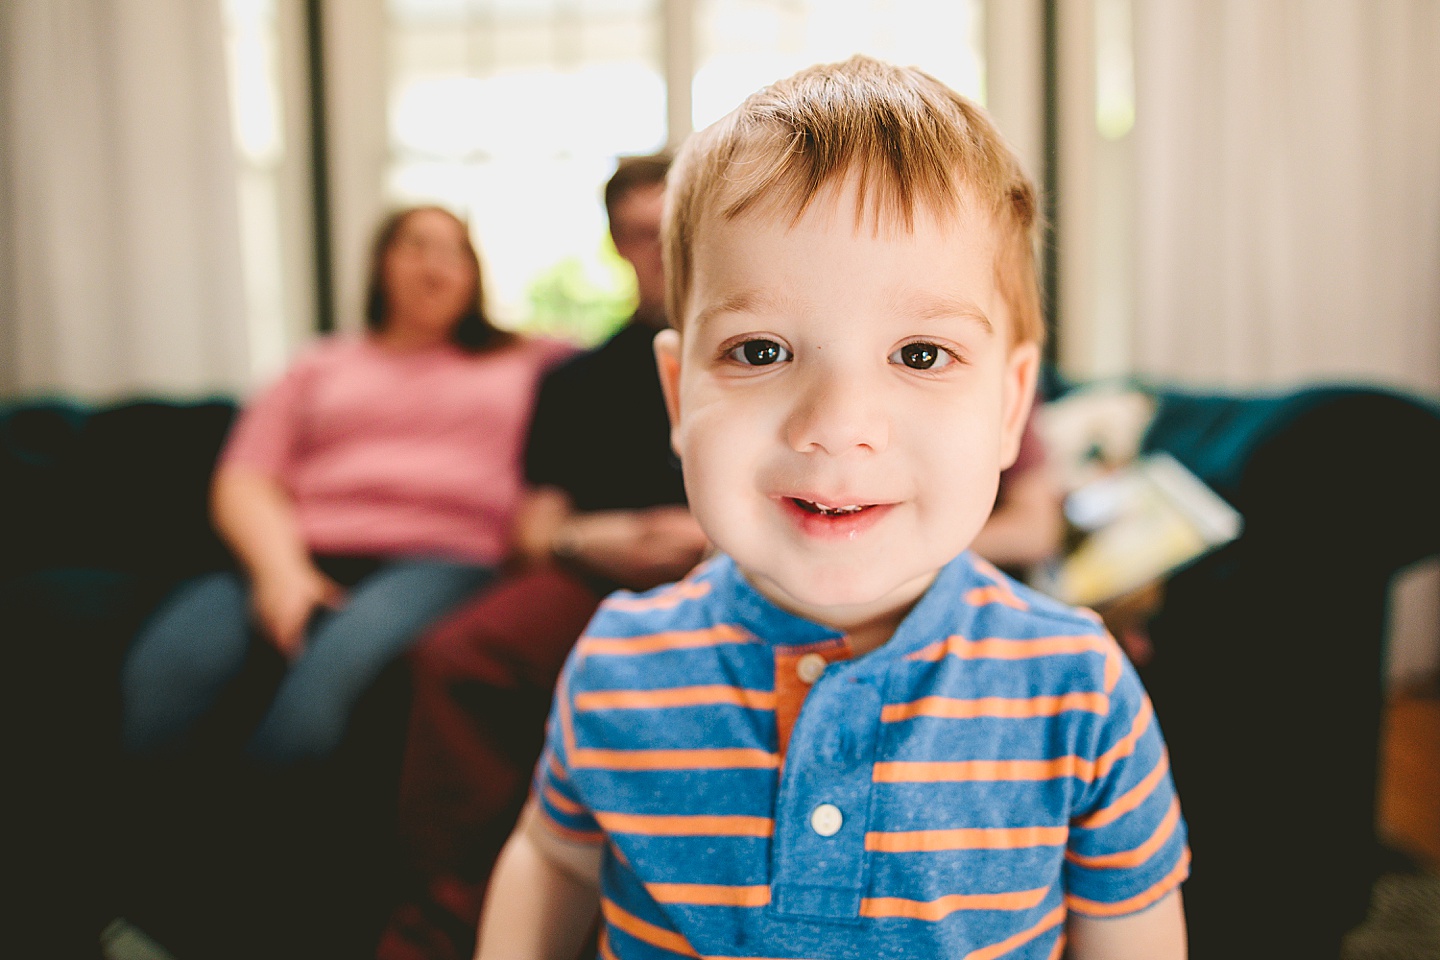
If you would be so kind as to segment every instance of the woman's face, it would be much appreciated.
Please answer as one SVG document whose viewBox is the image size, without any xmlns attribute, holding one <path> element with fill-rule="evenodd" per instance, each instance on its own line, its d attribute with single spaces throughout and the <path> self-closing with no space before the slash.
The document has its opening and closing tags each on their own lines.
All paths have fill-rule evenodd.
<svg viewBox="0 0 1440 960">
<path fill-rule="evenodd" d="M 382 266 L 387 306 L 384 333 L 409 340 L 438 342 L 449 338 L 460 317 L 476 300 L 476 272 L 463 226 L 445 212 L 425 209 L 410 213 L 397 229 L 384 253 Z"/>
</svg>

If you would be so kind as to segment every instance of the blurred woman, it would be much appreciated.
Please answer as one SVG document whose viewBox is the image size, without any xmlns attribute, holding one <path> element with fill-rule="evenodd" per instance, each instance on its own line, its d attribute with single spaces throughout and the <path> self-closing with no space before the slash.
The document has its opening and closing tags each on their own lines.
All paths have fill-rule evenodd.
<svg viewBox="0 0 1440 960">
<path fill-rule="evenodd" d="M 315 344 L 242 412 L 221 455 L 212 487 L 212 521 L 234 554 L 239 570 L 204 576 L 181 587 L 140 632 L 127 658 L 122 677 L 125 745 L 136 753 L 153 754 L 181 748 L 239 676 L 255 642 L 273 644 L 287 663 L 278 691 L 248 739 L 247 752 L 264 763 L 280 765 L 327 756 L 341 743 L 353 705 L 376 677 L 437 617 L 487 583 L 507 552 L 511 524 L 522 490 L 520 457 L 534 390 L 541 372 L 571 351 L 558 341 L 527 339 L 496 329 L 485 316 L 479 262 L 465 224 L 442 208 L 420 207 L 399 212 L 381 224 L 372 253 L 364 335 L 334 335 Z"/>
</svg>

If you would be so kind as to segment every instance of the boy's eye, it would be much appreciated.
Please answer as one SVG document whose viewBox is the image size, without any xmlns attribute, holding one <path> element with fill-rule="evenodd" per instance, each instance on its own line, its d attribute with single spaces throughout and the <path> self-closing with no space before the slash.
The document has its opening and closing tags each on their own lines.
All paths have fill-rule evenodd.
<svg viewBox="0 0 1440 960">
<path fill-rule="evenodd" d="M 890 362 L 901 364 L 913 369 L 926 370 L 942 368 L 952 362 L 953 357 L 938 345 L 927 342 L 912 342 L 902 346 L 888 357 Z"/>
<path fill-rule="evenodd" d="M 785 361 L 790 359 L 790 353 L 784 346 L 772 340 L 766 339 L 756 339 L 746 341 L 730 350 L 726 356 L 739 363 L 755 366 L 763 366 Z"/>
</svg>

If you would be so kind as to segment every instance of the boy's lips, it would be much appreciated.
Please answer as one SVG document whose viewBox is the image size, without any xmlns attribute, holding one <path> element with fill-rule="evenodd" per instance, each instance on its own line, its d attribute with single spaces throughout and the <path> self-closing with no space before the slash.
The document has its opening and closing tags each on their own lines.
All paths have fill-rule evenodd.
<svg viewBox="0 0 1440 960">
<path fill-rule="evenodd" d="M 805 533 L 812 536 L 851 539 L 871 526 L 893 507 L 894 503 L 877 503 L 848 498 L 826 498 L 811 496 L 783 495 L 776 498 L 788 518 Z"/>
</svg>

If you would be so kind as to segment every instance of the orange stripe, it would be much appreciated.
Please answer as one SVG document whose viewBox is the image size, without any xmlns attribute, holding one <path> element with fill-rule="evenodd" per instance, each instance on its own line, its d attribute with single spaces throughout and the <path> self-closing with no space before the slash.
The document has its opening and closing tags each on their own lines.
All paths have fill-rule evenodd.
<svg viewBox="0 0 1440 960">
<path fill-rule="evenodd" d="M 1005 583 L 1005 577 L 1000 570 L 988 561 L 980 557 L 975 556 L 972 561 L 974 569 L 983 576 L 990 580 L 997 585 L 1001 585 Z"/>
<path fill-rule="evenodd" d="M 731 643 L 751 643 L 750 635 L 740 628 L 725 623 L 711 628 L 691 631 L 675 631 L 621 638 L 585 637 L 578 644 L 580 655 L 604 654 L 617 655 L 634 655 L 675 650 L 699 648 Z"/>
<path fill-rule="evenodd" d="M 875 918 L 890 917 L 937 921 L 959 910 L 1017 910 L 1030 909 L 1042 901 L 1050 888 L 1040 888 L 1035 890 L 986 894 L 953 894 L 930 902 L 901 898 L 864 898 L 859 911 L 862 916 Z"/>
<path fill-rule="evenodd" d="M 710 592 L 711 584 L 707 581 L 684 580 L 650 597 L 626 596 L 617 596 L 609 599 L 605 605 L 607 609 L 628 612 L 640 612 L 672 609 L 684 602 L 704 597 Z"/>
<path fill-rule="evenodd" d="M 564 782 L 568 781 L 568 777 L 565 771 L 559 764 L 558 760 L 553 752 L 548 752 L 548 766 L 551 773 L 556 779 Z"/>
<path fill-rule="evenodd" d="M 873 765 L 873 782 L 905 783 L 910 782 L 1026 781 L 1034 781 L 1075 777 L 1086 781 L 1093 779 L 1094 763 L 1075 756 L 1064 756 L 1048 760 L 1005 760 L 880 762 Z"/>
<path fill-rule="evenodd" d="M 602 960 L 618 960 L 609 945 L 608 928 L 602 927 L 599 933 L 598 942 L 598 953 Z"/>
<path fill-rule="evenodd" d="M 779 766 L 778 755 L 767 751 L 749 748 L 718 748 L 686 750 L 637 750 L 575 749 L 571 755 L 571 766 L 577 768 L 597 768 L 615 770 L 660 770 L 737 768 L 758 769 L 773 769 Z"/>
<path fill-rule="evenodd" d="M 772 818 L 737 815 L 637 815 L 605 812 L 595 814 L 595 818 L 608 832 L 648 835 L 683 836 L 738 836 L 769 837 L 773 835 L 774 825 Z"/>
<path fill-rule="evenodd" d="M 1166 815 L 1150 838 L 1132 850 L 1097 856 L 1086 856 L 1067 851 L 1066 859 L 1083 867 L 1099 869 L 1132 867 L 1144 863 L 1172 837 L 1180 820 L 1180 808 L 1178 799 L 1174 799 Z"/>
<path fill-rule="evenodd" d="M 1100 756 L 1096 762 L 1096 778 L 1105 776 L 1118 760 L 1133 754 L 1136 743 L 1148 728 L 1153 717 L 1153 708 L 1147 696 L 1142 700 L 1141 707 L 1132 724 L 1131 730 L 1112 747 Z"/>
<path fill-rule="evenodd" d="M 585 808 L 560 794 L 551 786 L 546 785 L 543 789 L 542 793 L 546 801 L 552 806 L 561 812 L 570 815 L 580 815 L 586 813 Z"/>
<path fill-rule="evenodd" d="M 770 891 L 768 885 L 737 886 L 676 883 L 646 883 L 646 889 L 658 903 L 715 906 L 757 907 L 767 905 L 770 901 Z"/>
<path fill-rule="evenodd" d="M 1104 688 L 1107 694 L 1112 693 L 1122 673 L 1122 655 L 1116 642 L 1107 635 L 1108 644 L 1104 652 L 1105 657 Z"/>
<path fill-rule="evenodd" d="M 1037 924 L 1004 940 L 968 954 L 964 960 L 994 960 L 1010 952 L 1022 944 L 1035 939 L 1062 923 L 1066 916 L 1066 907 L 1062 904 L 1043 917 Z M 1052 960 L 1060 954 L 1052 952 Z M 1063 932 L 1060 941 L 1064 941 Z"/>
<path fill-rule="evenodd" d="M 871 832 L 866 834 L 865 849 L 872 851 L 900 853 L 971 849 L 1015 849 L 1048 846 L 1063 846 L 1067 841 L 1069 830 L 1064 826 L 1054 827 L 987 828 L 965 828 L 942 830 Z"/>
<path fill-rule="evenodd" d="M 966 699 L 931 696 L 908 703 L 886 705 L 882 710 L 882 720 L 888 722 L 902 721 L 922 716 L 957 719 L 968 719 L 981 717 L 1026 718 L 1053 716 L 1072 710 L 1086 711 L 1103 715 L 1108 712 L 1109 700 L 1104 694 L 1079 692 L 1058 696 L 1045 696 L 1030 698 L 1005 698 L 993 697 Z"/>
<path fill-rule="evenodd" d="M 1190 852 L 1187 848 L 1174 869 L 1152 887 L 1138 895 L 1116 903 L 1104 903 L 1085 899 L 1071 895 L 1067 897 L 1067 903 L 1071 909 L 1087 915 L 1099 917 L 1125 915 L 1139 911 L 1159 901 L 1172 892 L 1188 874 L 1190 862 Z"/>
<path fill-rule="evenodd" d="M 1168 769 L 1168 753 L 1162 753 L 1160 760 L 1147 776 L 1108 806 L 1078 821 L 1078 826 L 1085 829 L 1095 829 L 1108 825 L 1139 806 L 1148 798 L 1164 776 Z"/>
<path fill-rule="evenodd" d="M 613 709 L 653 709 L 715 704 L 728 704 L 752 709 L 773 710 L 775 703 L 774 692 L 733 687 L 726 685 L 707 685 L 647 690 L 617 690 L 580 693 L 575 698 L 575 709 L 581 711 Z"/>
<path fill-rule="evenodd" d="M 608 898 L 602 898 L 602 914 L 607 922 L 642 942 L 691 957 L 699 957 L 699 955 L 680 934 L 657 926 L 626 911 Z"/>
<path fill-rule="evenodd" d="M 1026 639 L 984 638 L 972 641 L 960 636 L 952 636 L 908 655 L 907 659 L 925 661 L 939 661 L 948 655 L 962 659 L 994 659 L 1009 660 L 1030 659 L 1058 655 L 1093 653 L 1106 654 L 1113 646 L 1113 641 L 1107 642 L 1105 638 L 1093 635 L 1067 635 Z"/>
<path fill-rule="evenodd" d="M 981 606 L 993 603 L 1006 606 L 1022 611 L 1030 609 L 1025 603 L 1009 589 L 1001 585 L 994 585 L 975 588 L 967 592 L 964 597 L 966 603 L 973 606 Z"/>
<path fill-rule="evenodd" d="M 1055 943 L 1047 960 L 1060 960 L 1063 956 L 1066 944 L 1066 938 L 1063 930 L 1062 930 Z"/>
</svg>

